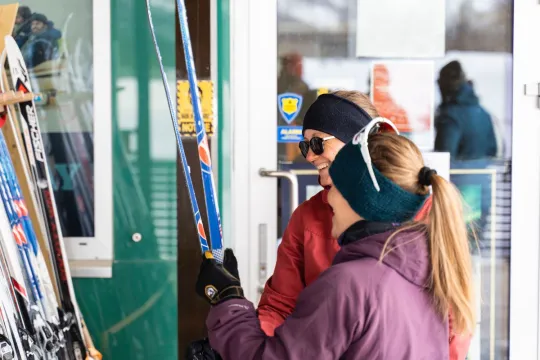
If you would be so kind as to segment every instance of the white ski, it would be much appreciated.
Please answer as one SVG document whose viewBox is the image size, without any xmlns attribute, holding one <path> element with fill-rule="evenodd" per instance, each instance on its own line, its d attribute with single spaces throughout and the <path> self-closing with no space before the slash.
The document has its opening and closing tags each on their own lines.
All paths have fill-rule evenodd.
<svg viewBox="0 0 540 360">
<path fill-rule="evenodd" d="M 33 178 L 39 194 L 46 224 L 48 229 L 50 246 L 56 270 L 57 282 L 61 299 L 61 308 L 68 314 L 74 316 L 76 326 L 70 326 L 68 334 L 67 343 L 73 346 L 73 352 L 77 358 L 83 359 L 86 354 L 88 348 L 83 335 L 82 318 L 76 299 L 65 249 L 49 171 L 43 146 L 43 142 L 34 101 L 18 103 L 22 130 L 27 153 Z M 5 47 L 14 90 L 27 93 L 32 91 L 28 72 L 21 53 L 14 39 L 10 36 L 5 36 Z"/>
</svg>

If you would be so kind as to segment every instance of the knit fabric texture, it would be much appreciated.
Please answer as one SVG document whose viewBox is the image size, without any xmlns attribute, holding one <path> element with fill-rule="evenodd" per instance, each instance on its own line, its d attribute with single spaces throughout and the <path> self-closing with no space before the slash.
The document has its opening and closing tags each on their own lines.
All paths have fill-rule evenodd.
<svg viewBox="0 0 540 360">
<path fill-rule="evenodd" d="M 336 138 L 345 143 L 349 142 L 353 136 L 368 124 L 372 119 L 367 112 L 354 103 L 350 101 L 333 94 L 322 94 L 317 99 L 309 108 L 304 118 L 302 134 L 308 129 L 320 131 L 336 137 Z"/>
<path fill-rule="evenodd" d="M 347 201 L 353 210 L 363 218 L 369 221 L 400 222 L 405 222 L 413 219 L 416 213 L 420 210 L 428 196 L 413 194 L 403 189 L 382 174 L 373 166 L 374 173 L 380 187 L 380 193 L 376 189 L 369 174 L 367 165 L 363 159 L 359 145 L 348 142 L 338 153 L 329 170 L 333 184 Z"/>
</svg>

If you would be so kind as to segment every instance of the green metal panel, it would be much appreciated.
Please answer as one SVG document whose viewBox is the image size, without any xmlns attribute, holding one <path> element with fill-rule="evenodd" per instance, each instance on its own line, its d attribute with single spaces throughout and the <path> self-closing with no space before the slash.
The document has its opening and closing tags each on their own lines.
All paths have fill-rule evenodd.
<svg viewBox="0 0 540 360">
<path fill-rule="evenodd" d="M 177 290 L 176 171 L 176 145 L 159 72 L 158 64 L 152 45 L 146 17 L 145 2 L 140 0 L 111 0 L 112 46 L 113 132 L 114 240 L 115 259 L 112 279 L 73 279 L 81 308 L 97 348 L 103 353 L 105 359 L 123 360 L 144 359 L 177 359 Z M 174 95 L 175 63 L 175 8 L 156 1 L 152 12 L 156 31 L 168 77 L 172 80 L 171 90 Z M 142 241 L 135 243 L 131 239 L 135 232 L 142 234 Z"/>
<path fill-rule="evenodd" d="M 224 245 L 229 247 L 230 231 L 230 220 L 228 216 L 231 212 L 230 182 L 232 142 L 231 134 L 232 124 L 229 110 L 230 108 L 230 27 L 229 23 L 230 13 L 230 4 L 229 0 L 217 0 L 217 50 L 218 68 L 217 75 L 218 113 L 219 119 L 218 123 L 217 136 L 219 158 L 218 161 L 218 192 L 223 232 Z"/>
</svg>

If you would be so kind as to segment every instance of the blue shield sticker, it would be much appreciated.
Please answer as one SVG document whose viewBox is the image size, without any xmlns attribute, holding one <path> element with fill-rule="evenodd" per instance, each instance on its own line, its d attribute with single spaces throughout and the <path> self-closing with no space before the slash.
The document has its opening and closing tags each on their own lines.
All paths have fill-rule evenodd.
<svg viewBox="0 0 540 360">
<path fill-rule="evenodd" d="M 299 113 L 301 109 L 302 105 L 302 96 L 294 93 L 284 93 L 278 95 L 278 108 L 280 113 L 285 121 L 289 124 L 294 120 Z"/>
</svg>

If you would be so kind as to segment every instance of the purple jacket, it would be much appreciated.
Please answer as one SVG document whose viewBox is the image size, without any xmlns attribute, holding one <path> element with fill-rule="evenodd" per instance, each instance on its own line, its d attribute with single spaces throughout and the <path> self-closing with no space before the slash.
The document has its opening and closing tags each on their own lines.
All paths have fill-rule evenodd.
<svg viewBox="0 0 540 360">
<path fill-rule="evenodd" d="M 276 331 L 274 337 L 268 337 L 262 332 L 256 312 L 251 302 L 237 299 L 226 301 L 212 308 L 207 319 L 210 344 L 225 360 L 276 359 L 311 359 L 406 360 L 447 360 L 449 356 L 448 333 L 448 322 L 436 313 L 424 284 L 428 282 L 430 271 L 426 236 L 419 232 L 403 232 L 392 239 L 392 246 L 399 245 L 386 256 L 380 264 L 378 260 L 386 240 L 393 231 L 368 236 L 343 246 L 336 256 L 333 265 L 300 294 L 294 311 Z"/>
</svg>

